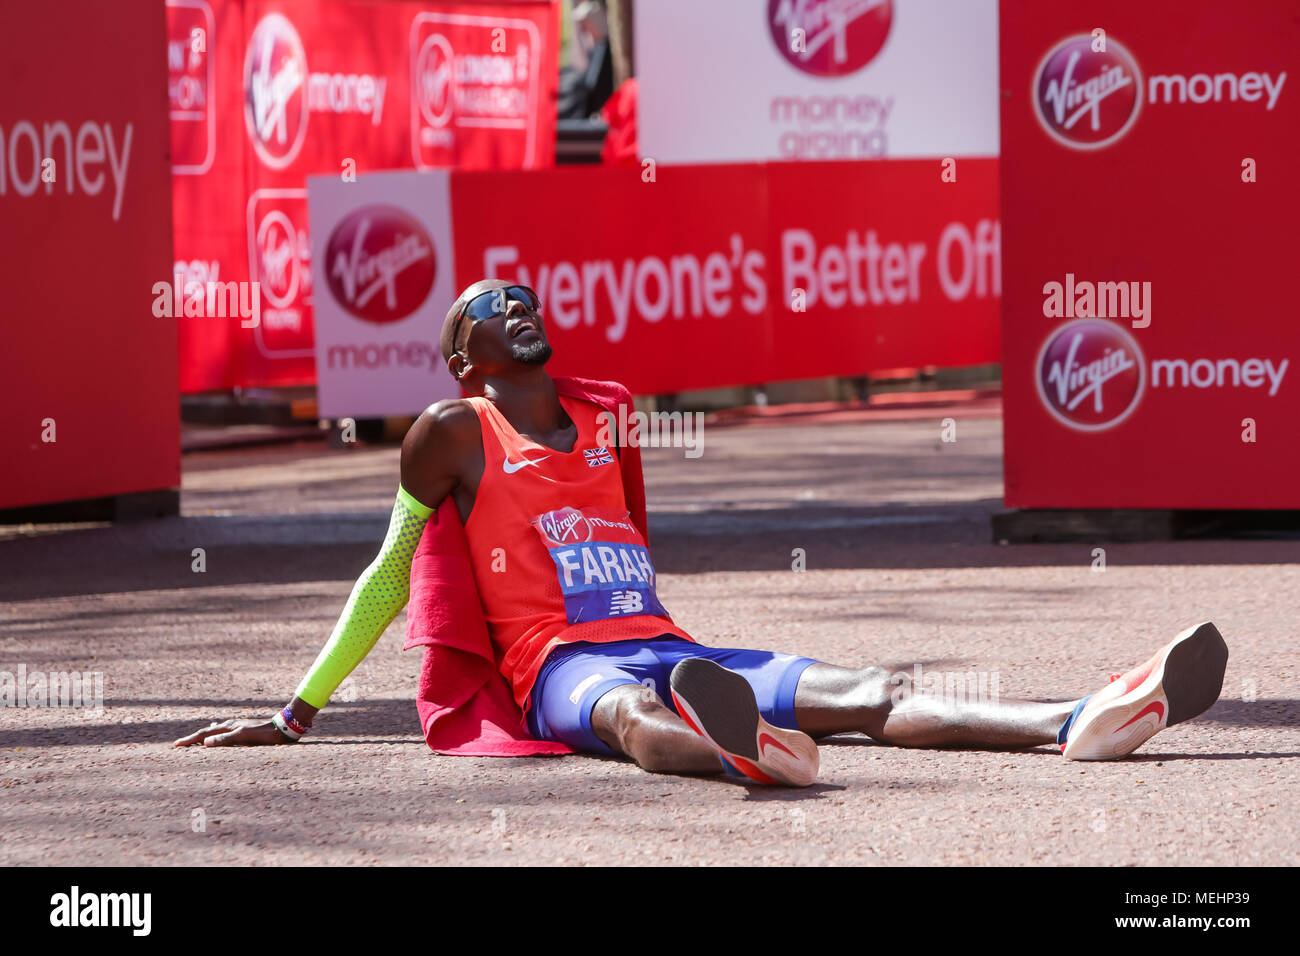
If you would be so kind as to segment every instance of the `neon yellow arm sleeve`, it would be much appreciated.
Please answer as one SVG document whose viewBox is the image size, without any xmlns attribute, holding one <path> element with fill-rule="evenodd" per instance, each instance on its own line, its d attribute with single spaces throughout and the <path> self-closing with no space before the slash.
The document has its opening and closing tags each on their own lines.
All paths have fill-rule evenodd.
<svg viewBox="0 0 1300 956">
<path fill-rule="evenodd" d="M 432 509 L 422 504 L 399 486 L 388 532 L 378 555 L 358 579 L 330 637 L 296 691 L 296 696 L 317 709 L 323 708 L 334 691 L 372 649 L 384 631 L 407 603 L 412 559 Z"/>
</svg>

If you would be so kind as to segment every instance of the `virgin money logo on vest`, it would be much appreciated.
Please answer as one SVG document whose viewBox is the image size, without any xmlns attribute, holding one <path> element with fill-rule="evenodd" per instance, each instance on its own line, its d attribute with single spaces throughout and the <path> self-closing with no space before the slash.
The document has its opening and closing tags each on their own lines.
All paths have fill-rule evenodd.
<svg viewBox="0 0 1300 956">
<path fill-rule="evenodd" d="M 768 23 L 775 46 L 789 63 L 801 71 L 818 76 L 837 77 L 853 73 L 867 65 L 884 46 L 892 24 L 892 0 L 768 0 Z"/>
<path fill-rule="evenodd" d="M 616 539 L 630 537 L 640 540 L 640 532 L 628 519 L 627 512 L 596 508 L 586 513 L 568 506 L 536 516 L 533 521 L 549 547 L 591 541 L 595 529 L 600 529 L 605 537 Z"/>
<path fill-rule="evenodd" d="M 592 527 L 581 511 L 569 506 L 542 514 L 535 519 L 536 525 L 546 539 L 549 545 L 561 545 L 589 541 L 592 536 Z"/>
<path fill-rule="evenodd" d="M 408 213 L 394 206 L 370 205 L 354 211 L 338 223 L 326 243 L 326 275 L 328 287 L 335 300 L 349 313 L 366 322 L 383 324 L 403 320 L 423 304 L 433 287 L 436 274 L 436 260 L 433 242 L 422 225 Z"/>
<path fill-rule="evenodd" d="M 1118 324 L 1100 319 L 1080 319 L 1065 324 L 1051 334 L 1040 351 L 1036 365 L 1035 381 L 1040 399 L 1051 414 L 1066 426 L 1082 431 L 1099 431 L 1118 425 L 1138 406 L 1146 384 L 1143 356 L 1134 338 Z"/>
<path fill-rule="evenodd" d="M 305 52 L 298 33 L 288 19 L 276 12 L 262 18 L 254 29 L 246 51 L 244 78 L 246 129 L 255 151 L 265 165 L 278 169 L 286 167 L 296 158 L 305 137 L 307 124 L 307 86 L 308 74 Z"/>
<path fill-rule="evenodd" d="M 1090 35 L 1078 35 L 1063 41 L 1044 58 L 1035 77 L 1033 99 L 1036 114 L 1045 131 L 1063 145 L 1078 149 L 1094 149 L 1106 146 L 1124 135 L 1137 118 L 1142 103 L 1142 80 L 1134 58 L 1117 41 L 1106 39 L 1104 52 L 1094 52 L 1094 38 Z"/>
</svg>

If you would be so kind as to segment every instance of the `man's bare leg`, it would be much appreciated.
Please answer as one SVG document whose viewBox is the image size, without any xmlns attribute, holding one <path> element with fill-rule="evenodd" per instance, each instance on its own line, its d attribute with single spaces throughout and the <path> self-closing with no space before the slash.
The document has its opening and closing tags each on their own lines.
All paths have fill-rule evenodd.
<svg viewBox="0 0 1300 956">
<path fill-rule="evenodd" d="M 889 670 L 877 667 L 854 669 L 821 663 L 810 665 L 801 676 L 795 694 L 795 714 L 800 730 L 814 737 L 858 731 L 884 743 L 908 747 L 1022 747 L 1051 743 L 1078 701 L 1047 703 L 1014 700 L 979 702 L 951 702 L 917 693 L 901 696 Z M 642 686 L 629 684 L 614 688 L 600 698 L 592 712 L 592 728 L 598 737 L 617 752 L 627 755 L 649 772 L 697 774 L 722 772 L 717 752 L 676 714 Z"/>
<path fill-rule="evenodd" d="M 643 685 L 626 684 L 615 687 L 601 696 L 592 711 L 591 726 L 597 737 L 617 752 L 631 757 L 643 770 L 659 773 L 692 774 L 722 773 L 722 767 L 717 751 Z"/>
<path fill-rule="evenodd" d="M 1079 701 L 1045 703 L 1011 699 L 991 701 L 952 701 L 918 692 L 900 694 L 900 684 L 893 679 L 894 672 L 881 668 L 849 669 L 819 662 L 805 669 L 795 692 L 795 714 L 800 730 L 814 737 L 843 732 L 861 732 L 881 742 L 904 747 L 1020 747 L 1054 743 L 1059 729 Z"/>
</svg>

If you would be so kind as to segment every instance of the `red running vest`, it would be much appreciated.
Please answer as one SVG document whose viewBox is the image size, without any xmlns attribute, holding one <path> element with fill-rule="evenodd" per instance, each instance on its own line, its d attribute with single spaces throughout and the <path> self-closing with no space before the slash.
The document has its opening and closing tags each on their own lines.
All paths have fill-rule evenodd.
<svg viewBox="0 0 1300 956">
<path fill-rule="evenodd" d="M 491 401 L 481 396 L 468 399 L 480 419 L 485 468 L 465 529 L 475 578 L 500 670 L 510 684 L 517 704 L 524 709 L 545 657 L 557 645 L 581 641 L 601 643 L 668 635 L 694 640 L 674 624 L 655 596 L 653 569 L 645 542 L 629 517 L 615 448 L 597 444 L 599 406 L 560 394 L 559 400 L 579 432 L 571 452 L 557 451 L 520 436 Z"/>
</svg>

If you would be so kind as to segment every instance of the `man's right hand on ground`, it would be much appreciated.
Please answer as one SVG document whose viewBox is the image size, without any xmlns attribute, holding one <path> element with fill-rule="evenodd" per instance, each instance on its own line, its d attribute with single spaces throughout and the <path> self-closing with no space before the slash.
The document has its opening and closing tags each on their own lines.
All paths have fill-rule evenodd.
<svg viewBox="0 0 1300 956">
<path fill-rule="evenodd" d="M 244 720 L 232 719 L 219 723 L 214 723 L 187 736 L 174 741 L 173 746 L 180 747 L 198 744 L 210 746 L 268 745 L 293 743 L 276 726 L 271 720 Z"/>
</svg>

